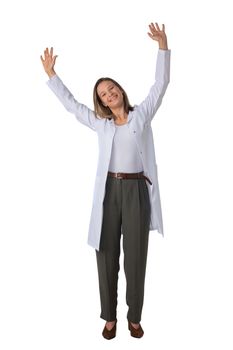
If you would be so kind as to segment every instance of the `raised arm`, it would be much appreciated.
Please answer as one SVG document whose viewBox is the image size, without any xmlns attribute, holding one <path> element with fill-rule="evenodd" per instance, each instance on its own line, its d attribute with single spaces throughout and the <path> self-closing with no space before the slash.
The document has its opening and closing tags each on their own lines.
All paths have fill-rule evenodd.
<svg viewBox="0 0 233 350">
<path fill-rule="evenodd" d="M 167 38 L 165 31 L 165 27 L 162 23 L 162 29 L 160 29 L 158 23 L 151 23 L 149 26 L 150 32 L 148 32 L 149 37 L 153 40 L 158 42 L 159 46 L 159 50 L 157 55 L 156 70 L 155 77 L 155 81 L 150 90 L 148 95 L 145 99 L 137 108 L 137 109 L 141 116 L 145 121 L 152 120 L 157 110 L 162 103 L 162 99 L 164 95 L 170 80 L 170 50 L 168 49 Z"/>
<path fill-rule="evenodd" d="M 83 104 L 78 102 L 56 73 L 54 68 L 57 56 L 57 55 L 53 56 L 53 49 L 51 46 L 50 52 L 47 47 L 44 51 L 44 59 L 41 55 L 40 57 L 45 71 L 50 78 L 47 83 L 49 87 L 54 93 L 63 105 L 70 113 L 74 114 L 78 121 L 95 131 L 102 120 L 97 119 L 93 111 Z"/>
</svg>

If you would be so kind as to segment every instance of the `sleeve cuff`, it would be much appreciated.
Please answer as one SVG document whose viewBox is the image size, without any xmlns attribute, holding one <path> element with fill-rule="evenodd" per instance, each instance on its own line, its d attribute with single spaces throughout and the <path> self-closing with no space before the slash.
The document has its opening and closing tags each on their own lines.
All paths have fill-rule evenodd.
<svg viewBox="0 0 233 350">
<path fill-rule="evenodd" d="M 165 55 L 170 55 L 171 50 L 169 49 L 163 50 L 165 49 L 159 49 L 158 51 L 161 56 L 162 54 Z"/>
<path fill-rule="evenodd" d="M 56 80 L 57 80 L 58 77 L 56 73 L 55 75 L 54 75 L 50 78 L 48 79 L 46 83 L 48 84 L 53 81 Z"/>
</svg>

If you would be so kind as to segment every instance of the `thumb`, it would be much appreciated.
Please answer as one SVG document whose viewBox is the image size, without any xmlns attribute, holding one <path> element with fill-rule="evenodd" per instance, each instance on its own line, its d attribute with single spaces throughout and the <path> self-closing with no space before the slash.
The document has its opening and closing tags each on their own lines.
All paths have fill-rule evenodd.
<svg viewBox="0 0 233 350">
<path fill-rule="evenodd" d="M 55 64 L 56 59 L 58 56 L 59 55 L 55 55 L 53 59 L 53 64 Z"/>
</svg>

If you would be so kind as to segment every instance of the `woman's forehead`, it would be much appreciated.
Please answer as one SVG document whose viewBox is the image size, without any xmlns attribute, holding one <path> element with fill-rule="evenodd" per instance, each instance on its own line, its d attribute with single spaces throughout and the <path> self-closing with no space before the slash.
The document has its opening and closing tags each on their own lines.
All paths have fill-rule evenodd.
<svg viewBox="0 0 233 350">
<path fill-rule="evenodd" d="M 100 93 L 102 90 L 106 89 L 111 85 L 116 85 L 110 80 L 105 80 L 101 82 L 100 82 L 97 87 L 97 91 Z"/>
</svg>

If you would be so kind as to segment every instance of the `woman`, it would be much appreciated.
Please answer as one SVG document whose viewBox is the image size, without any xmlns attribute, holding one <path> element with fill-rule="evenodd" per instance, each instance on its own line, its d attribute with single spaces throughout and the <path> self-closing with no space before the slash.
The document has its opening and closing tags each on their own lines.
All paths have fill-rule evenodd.
<svg viewBox="0 0 233 350">
<path fill-rule="evenodd" d="M 117 301 L 117 287 L 119 267 L 120 245 L 121 234 L 123 238 L 124 266 L 126 278 L 126 300 L 129 307 L 127 317 L 131 336 L 138 338 L 142 337 L 144 333 L 140 323 L 144 296 L 144 288 L 149 230 L 156 230 L 163 235 L 163 227 L 158 180 L 151 121 L 161 103 L 169 81 L 170 71 L 170 51 L 167 46 L 167 40 L 164 24 L 161 30 L 158 23 L 150 23 L 148 35 L 151 39 L 157 41 L 159 45 L 156 68 L 155 81 L 147 97 L 140 105 L 132 107 L 124 90 L 116 81 L 110 78 L 101 78 L 95 84 L 93 93 L 94 103 L 94 111 L 76 100 L 55 72 L 54 67 L 57 56 L 53 54 L 53 48 L 44 50 L 44 59 L 41 55 L 41 60 L 45 71 L 49 77 L 48 85 L 69 112 L 73 113 L 80 122 L 97 132 L 99 143 L 99 157 L 97 169 L 88 237 L 88 243 L 96 250 L 101 308 L 101 316 L 106 322 L 102 334 L 107 339 L 115 338 L 117 319 L 116 315 Z"/>
</svg>

